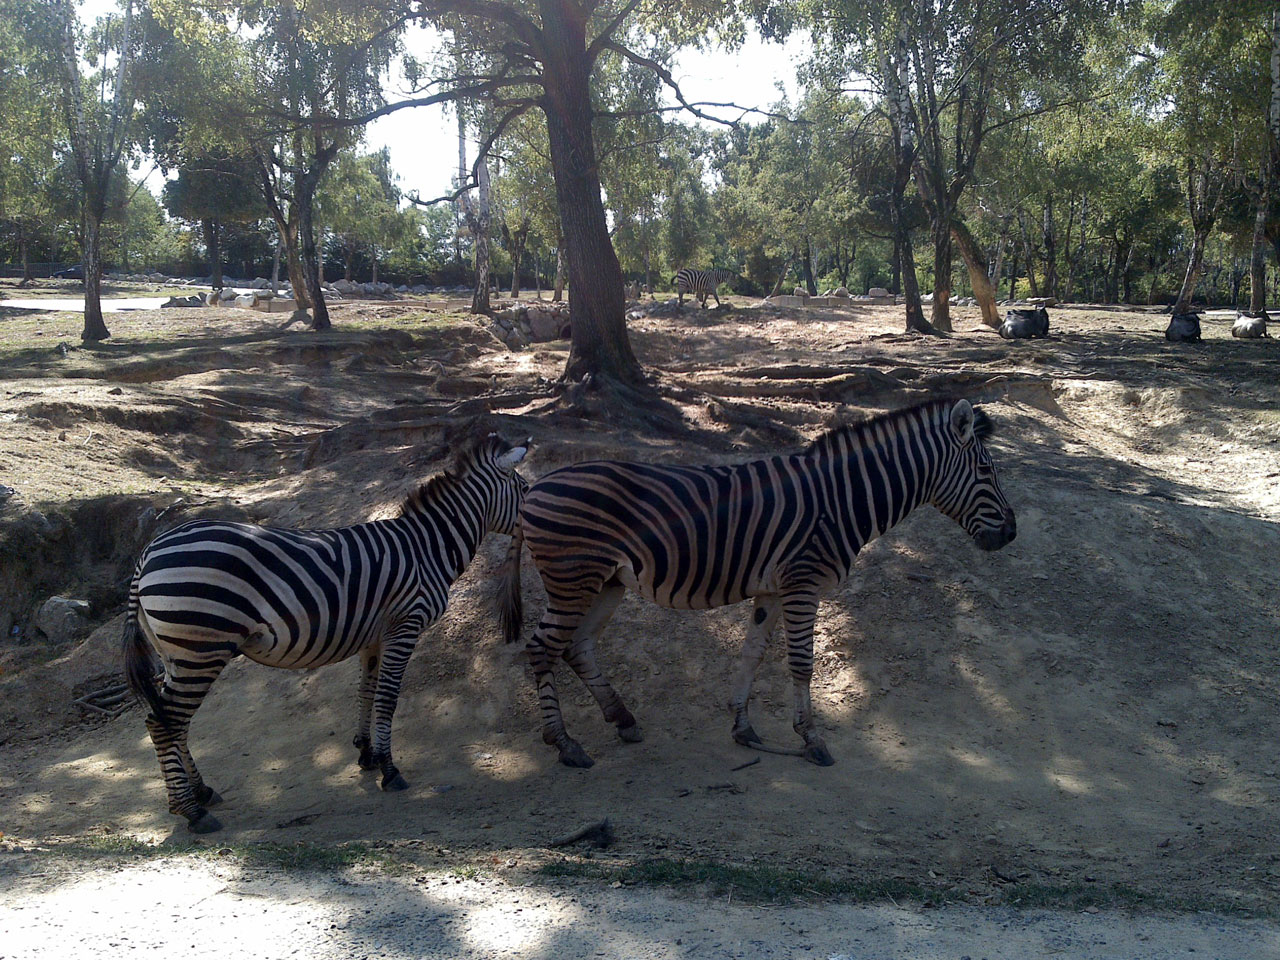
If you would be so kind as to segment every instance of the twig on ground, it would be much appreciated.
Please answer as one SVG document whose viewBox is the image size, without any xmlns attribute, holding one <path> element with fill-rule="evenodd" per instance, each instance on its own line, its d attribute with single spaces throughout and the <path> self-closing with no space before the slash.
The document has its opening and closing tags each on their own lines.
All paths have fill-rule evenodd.
<svg viewBox="0 0 1280 960">
<path fill-rule="evenodd" d="M 731 768 L 731 772 L 735 772 L 757 764 L 761 762 L 761 757 L 756 757 L 756 758 Z"/>
<path fill-rule="evenodd" d="M 585 840 L 589 840 L 596 846 L 601 848 L 609 846 L 614 840 L 610 820 L 606 817 L 598 821 L 592 822 L 569 833 L 556 838 L 548 842 L 547 846 L 551 848 L 566 846 Z"/>
</svg>

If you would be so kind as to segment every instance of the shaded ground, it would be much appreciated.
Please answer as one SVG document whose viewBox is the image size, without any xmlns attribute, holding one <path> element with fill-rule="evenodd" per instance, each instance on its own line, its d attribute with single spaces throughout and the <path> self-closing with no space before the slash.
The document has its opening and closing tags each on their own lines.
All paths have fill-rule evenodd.
<svg viewBox="0 0 1280 960">
<path fill-rule="evenodd" d="M 1280 606 L 1268 573 L 1280 549 L 1280 412 L 1275 401 L 1277 341 L 1232 341 L 1228 322 L 1207 322 L 1202 346 L 1166 344 L 1160 314 L 1080 309 L 1055 310 L 1053 339 L 1009 344 L 978 325 L 976 310 L 959 310 L 958 335 L 945 340 L 902 335 L 896 310 L 699 312 L 633 322 L 634 345 L 684 419 L 680 432 L 604 427 L 556 410 L 549 382 L 562 369 L 567 344 L 511 354 L 469 319 L 371 304 L 338 308 L 335 332 L 317 337 L 246 312 L 165 311 L 120 315 L 101 349 L 51 350 L 76 317 L 0 318 L 0 480 L 19 490 L 1 516 L 9 577 L 0 581 L 25 639 L 31 606 L 53 592 L 91 594 L 101 620 L 118 611 L 135 552 L 158 530 L 203 511 L 313 527 L 387 513 L 411 484 L 444 461 L 442 422 L 485 413 L 511 435 L 533 435 L 530 477 L 589 454 L 690 462 L 734 459 L 795 447 L 840 417 L 897 406 L 940 390 L 1007 388 L 988 408 L 999 424 L 992 451 L 1019 519 L 1019 539 L 999 554 L 981 555 L 948 520 L 927 509 L 868 548 L 847 588 L 825 605 L 818 625 L 815 700 L 837 766 L 824 770 L 787 757 L 759 756 L 732 744 L 724 704 L 746 609 L 673 614 L 628 598 L 601 648 L 601 661 L 648 734 L 642 745 L 619 744 L 571 674 L 560 679 L 569 727 L 598 762 L 590 771 L 562 769 L 538 738 L 536 701 L 518 649 L 502 646 L 488 595 L 505 542 L 491 541 L 410 664 L 395 732 L 398 762 L 413 788 L 387 797 L 352 762 L 353 663 L 296 675 L 240 663 L 227 670 L 196 719 L 191 742 L 209 781 L 225 794 L 225 841 L 428 843 L 444 860 L 546 862 L 546 839 L 604 814 L 613 818 L 620 860 L 691 859 L 805 872 L 821 877 L 906 879 L 948 901 L 1002 902 L 1009 885 L 1137 891 L 1127 902 L 1272 913 L 1280 906 L 1280 858 L 1273 827 L 1280 791 Z M 110 722 L 82 717 L 70 697 L 112 673 L 116 625 L 59 662 L 33 639 L 9 643 L 0 666 L 0 829 L 22 847 L 59 837 L 186 835 L 170 815 L 138 707 Z M 790 682 L 776 650 L 759 675 L 756 729 L 789 746 Z M 527 630 L 540 612 L 542 590 L 526 567 Z"/>
</svg>

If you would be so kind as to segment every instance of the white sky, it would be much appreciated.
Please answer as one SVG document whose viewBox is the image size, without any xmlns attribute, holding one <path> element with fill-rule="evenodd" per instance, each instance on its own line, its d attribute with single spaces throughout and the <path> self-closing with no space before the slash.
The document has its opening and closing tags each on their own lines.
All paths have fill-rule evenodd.
<svg viewBox="0 0 1280 960">
<path fill-rule="evenodd" d="M 688 101 L 733 102 L 743 106 L 768 107 L 782 96 L 781 88 L 794 99 L 796 67 L 808 44 L 798 35 L 784 45 L 765 43 L 751 30 L 745 45 L 733 53 L 714 47 L 704 51 L 686 49 L 678 58 L 673 72 Z M 404 109 L 374 122 L 367 128 L 365 142 L 367 150 L 389 147 L 392 169 L 399 175 L 402 191 L 417 194 L 425 199 L 442 195 L 449 190 L 457 165 L 456 119 L 442 107 Z M 80 16 L 84 23 L 122 8 L 117 0 L 79 0 Z M 430 46 L 430 36 L 421 30 L 409 40 L 422 56 Z M 158 195 L 163 179 L 157 171 L 147 178 L 149 188 Z M 726 117 L 736 116 L 732 111 L 710 111 Z M 469 150 L 469 159 L 474 159 L 474 144 Z M 398 77 L 392 81 L 392 87 L 398 86 Z M 684 119 L 697 120 L 686 113 Z"/>
</svg>

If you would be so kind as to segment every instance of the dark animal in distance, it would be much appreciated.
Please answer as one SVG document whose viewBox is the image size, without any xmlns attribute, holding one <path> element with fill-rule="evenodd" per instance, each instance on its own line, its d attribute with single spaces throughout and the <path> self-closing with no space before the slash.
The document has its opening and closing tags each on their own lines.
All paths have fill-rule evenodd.
<svg viewBox="0 0 1280 960">
<path fill-rule="evenodd" d="M 1166 339 L 1173 342 L 1200 342 L 1201 338 L 1200 315 L 1193 313 L 1174 313 L 1171 318 L 1165 333 Z"/>
<path fill-rule="evenodd" d="M 999 330 L 1000 336 L 1006 339 L 1029 339 L 1047 337 L 1049 329 L 1049 316 L 1046 308 L 1041 306 L 1034 309 L 1013 309 L 1007 312 Z"/>
<path fill-rule="evenodd" d="M 782 619 L 794 697 L 793 729 L 804 741 L 803 750 L 770 750 L 798 754 L 822 766 L 833 763 L 815 724 L 810 699 L 814 626 L 820 601 L 847 579 L 859 549 L 927 502 L 961 525 L 982 550 L 997 550 L 1014 539 L 1017 525 L 983 441 L 991 432 L 991 420 L 967 401 L 934 401 L 828 431 L 800 452 L 725 466 L 679 466 L 595 460 L 563 467 L 538 479 L 526 494 L 516 540 L 525 539 L 548 594 L 547 610 L 527 647 L 542 710 L 544 742 L 557 748 L 563 764 L 584 767 L 594 762 L 566 732 L 552 670 L 562 656 L 588 688 L 624 742 L 642 739 L 636 720 L 596 665 L 594 643 L 627 589 L 670 609 L 706 609 L 753 599 L 755 606 L 734 679 L 732 736 L 738 743 L 766 750 L 747 717 L 753 679 L 775 624 Z M 519 551 L 514 542 L 502 599 L 508 641 L 518 635 L 518 571 Z"/>
<path fill-rule="evenodd" d="M 405 667 L 420 635 L 446 610 L 449 588 L 467 567 L 487 532 L 513 533 L 526 482 L 515 470 L 528 445 L 511 446 L 492 435 L 461 456 L 458 469 L 435 476 L 408 495 L 397 517 L 337 529 L 307 530 L 278 529 L 242 523 L 196 520 L 163 533 L 146 546 L 133 573 L 122 645 L 128 684 L 149 711 L 146 722 L 167 787 L 170 812 L 187 818 L 190 831 L 203 834 L 221 828 L 207 808 L 222 798 L 202 781 L 188 748 L 189 723 L 215 680 L 230 661 L 240 655 L 268 666 L 305 670 L 359 656 L 362 664 L 355 740 L 361 769 L 381 769 L 383 790 L 399 790 L 408 786 L 391 759 L 391 724 Z M 156 687 L 151 652 L 158 653 L 164 669 L 163 683 Z"/>
</svg>

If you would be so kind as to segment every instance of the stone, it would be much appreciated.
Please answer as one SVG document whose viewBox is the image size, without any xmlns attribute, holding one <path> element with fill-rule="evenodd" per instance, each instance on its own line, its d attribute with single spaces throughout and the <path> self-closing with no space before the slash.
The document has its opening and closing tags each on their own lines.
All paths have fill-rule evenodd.
<svg viewBox="0 0 1280 960">
<path fill-rule="evenodd" d="M 534 341 L 544 342 L 559 339 L 563 322 L 557 317 L 539 310 L 535 313 L 531 310 L 528 320 L 530 330 Z"/>
<path fill-rule="evenodd" d="M 839 298 L 850 298 L 851 295 L 849 290 L 846 287 L 842 286 L 835 289 L 830 295 Z"/>
<path fill-rule="evenodd" d="M 86 601 L 57 596 L 52 596 L 42 605 L 37 613 L 35 625 L 52 643 L 62 643 L 77 639 L 87 634 L 93 626 L 89 620 L 90 606 Z"/>
<path fill-rule="evenodd" d="M 803 287 L 798 286 L 793 289 L 792 296 L 797 297 L 801 297 L 803 298 L 808 296 L 807 290 Z"/>
<path fill-rule="evenodd" d="M 230 287 L 224 287 L 219 291 L 218 295 L 220 303 L 229 303 L 235 301 L 238 295 L 236 294 L 235 290 Z"/>
<path fill-rule="evenodd" d="M 891 295 L 887 289 L 880 287 L 873 287 L 868 290 L 867 295 L 874 298 L 877 297 L 887 297 Z"/>
</svg>

